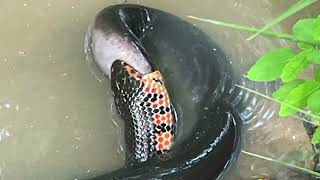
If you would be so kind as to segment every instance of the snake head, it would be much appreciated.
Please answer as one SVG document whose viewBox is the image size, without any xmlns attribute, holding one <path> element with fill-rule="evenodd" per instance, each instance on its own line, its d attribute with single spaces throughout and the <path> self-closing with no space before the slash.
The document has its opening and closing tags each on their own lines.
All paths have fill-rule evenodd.
<svg viewBox="0 0 320 180">
<path fill-rule="evenodd" d="M 170 150 L 175 139 L 176 120 L 175 113 L 170 101 L 169 94 L 165 86 L 164 78 L 159 70 L 148 74 L 143 75 L 128 64 L 122 60 L 116 60 L 113 64 L 111 70 L 111 85 L 117 108 L 119 113 L 126 124 L 126 140 L 132 159 L 144 161 L 156 154 L 160 156 L 167 153 Z"/>
</svg>

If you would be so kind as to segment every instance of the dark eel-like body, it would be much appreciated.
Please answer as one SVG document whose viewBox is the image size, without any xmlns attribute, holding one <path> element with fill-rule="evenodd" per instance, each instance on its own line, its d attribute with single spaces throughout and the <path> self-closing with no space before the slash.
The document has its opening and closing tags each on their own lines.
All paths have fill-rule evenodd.
<svg viewBox="0 0 320 180">
<path fill-rule="evenodd" d="M 239 153 L 241 130 L 241 123 L 236 111 L 232 106 L 229 91 L 231 87 L 232 71 L 222 50 L 201 31 L 194 26 L 169 13 L 151 8 L 136 5 L 123 4 L 108 7 L 101 11 L 97 16 L 88 37 L 89 45 L 86 52 L 92 55 L 98 66 L 107 76 L 111 77 L 111 85 L 117 109 L 119 114 L 125 122 L 125 133 L 127 157 L 127 164 L 118 170 L 104 174 L 93 179 L 97 180 L 118 179 L 192 179 L 203 180 L 220 178 L 235 161 Z M 153 107 L 153 102 L 158 102 L 166 95 L 167 103 L 163 106 L 158 103 Z M 149 88 L 147 78 L 150 82 L 157 85 L 154 91 Z M 164 114 L 169 115 L 162 119 L 158 117 Z M 160 142 L 159 137 L 165 138 Z"/>
</svg>

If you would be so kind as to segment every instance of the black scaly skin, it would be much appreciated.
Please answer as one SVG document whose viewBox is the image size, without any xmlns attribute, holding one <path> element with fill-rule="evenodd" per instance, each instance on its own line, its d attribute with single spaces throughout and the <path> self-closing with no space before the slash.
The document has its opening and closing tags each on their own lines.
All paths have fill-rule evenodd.
<svg viewBox="0 0 320 180">
<path fill-rule="evenodd" d="M 165 76 L 167 89 L 169 90 L 171 99 L 177 111 L 178 119 L 177 132 L 182 132 L 177 139 L 177 143 L 173 148 L 168 160 L 151 159 L 147 161 L 127 165 L 121 169 L 93 178 L 94 180 L 125 179 L 135 179 L 140 180 L 157 179 L 174 180 L 178 179 L 185 180 L 202 180 L 219 179 L 237 159 L 240 149 L 241 127 L 241 121 L 236 110 L 230 104 L 230 96 L 229 91 L 232 86 L 231 80 L 234 79 L 230 65 L 222 50 L 204 33 L 194 26 L 171 14 L 151 8 L 135 5 L 123 4 L 108 7 L 101 11 L 96 18 L 94 28 L 109 33 L 115 31 L 130 39 L 147 58 L 149 62 Z M 127 137 L 133 130 L 132 124 L 127 123 Z M 115 91 L 115 99 L 121 99 L 122 94 Z M 129 110 L 123 106 L 118 109 L 123 113 Z M 191 132 L 187 133 L 187 129 L 191 129 Z M 115 84 L 111 87 L 115 90 Z M 139 87 L 135 84 L 131 85 Z"/>
<path fill-rule="evenodd" d="M 128 150 L 126 151 L 127 159 L 130 163 L 134 165 L 134 163 L 146 161 L 147 159 L 151 158 L 155 150 L 153 145 L 156 137 L 152 136 L 154 127 L 150 113 L 152 113 L 150 109 L 144 106 L 140 106 L 141 102 L 143 102 L 142 96 L 140 95 L 143 89 L 143 84 L 130 75 L 124 67 L 121 61 L 115 61 L 112 66 L 111 79 L 111 89 L 113 93 L 116 107 L 119 115 L 125 122 L 125 137 L 126 145 Z"/>
</svg>

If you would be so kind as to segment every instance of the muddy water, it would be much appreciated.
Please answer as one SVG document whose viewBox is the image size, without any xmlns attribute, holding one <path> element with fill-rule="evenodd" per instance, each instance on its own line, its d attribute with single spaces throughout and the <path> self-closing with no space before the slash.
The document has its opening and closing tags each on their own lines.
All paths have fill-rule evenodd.
<svg viewBox="0 0 320 180">
<path fill-rule="evenodd" d="M 85 1 L 75 0 L 65 1 L 61 0 L 49 1 L 36 0 L 32 1 L 12 0 L 3 0 L 0 4 L 0 21 L 2 25 L 0 31 L 0 79 L 1 83 L 0 100 L 0 180 L 24 179 L 28 180 L 41 179 L 73 179 L 91 177 L 106 171 L 110 171 L 123 165 L 123 152 L 121 148 L 122 132 L 113 121 L 112 102 L 108 80 L 97 78 L 86 62 L 83 50 L 83 37 L 94 15 L 104 7 L 113 4 L 123 2 L 112 0 L 104 0 Z M 214 0 L 204 0 L 200 3 L 195 1 L 190 3 L 183 0 L 169 1 L 149 1 L 127 1 L 133 3 L 137 3 L 169 11 L 195 24 L 205 31 L 225 48 L 231 61 L 235 66 L 235 71 L 240 75 L 244 73 L 257 57 L 272 48 L 287 44 L 287 42 L 261 37 L 249 42 L 244 40 L 250 34 L 232 31 L 187 19 L 185 15 L 190 15 L 213 18 L 227 21 L 259 26 L 269 21 L 277 14 L 285 9 L 292 1 L 284 1 L 268 0 L 258 1 L 230 0 L 226 1 Z M 270 103 L 266 106 L 270 111 L 259 114 L 249 114 L 250 110 L 258 105 L 252 103 L 243 115 L 251 119 L 248 126 L 253 130 L 253 139 L 259 139 L 261 144 L 254 146 L 257 153 L 268 146 L 269 154 L 274 154 L 275 149 L 279 151 L 288 151 L 287 146 L 281 146 L 281 143 L 269 144 L 263 143 L 266 134 L 273 134 L 273 123 L 269 129 L 263 131 L 257 130 L 257 126 L 264 128 L 268 126 L 261 126 L 272 116 L 274 105 Z M 254 177 L 256 169 L 252 168 L 252 159 L 246 160 L 246 156 L 236 168 L 235 175 L 243 177 Z M 272 89 L 242 81 L 247 85 L 263 92 L 270 93 Z M 292 141 L 291 145 L 297 144 L 304 147 L 306 136 L 302 132 L 303 140 L 299 141 Z M 264 171 L 256 173 L 272 173 L 272 166 Z M 287 124 L 277 130 L 280 136 Z M 287 30 L 287 27 L 276 27 L 277 30 Z M 259 141 L 250 141 L 250 135 L 247 142 L 254 143 Z M 302 124 L 298 123 L 291 130 Z"/>
</svg>

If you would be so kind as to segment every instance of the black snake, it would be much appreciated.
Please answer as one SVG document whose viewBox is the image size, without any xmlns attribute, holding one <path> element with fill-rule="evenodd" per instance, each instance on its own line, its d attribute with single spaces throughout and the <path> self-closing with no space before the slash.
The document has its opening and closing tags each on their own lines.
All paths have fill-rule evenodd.
<svg viewBox="0 0 320 180">
<path fill-rule="evenodd" d="M 241 130 L 241 122 L 236 112 L 230 103 L 232 98 L 228 91 L 233 85 L 230 79 L 234 79 L 231 68 L 221 49 L 196 27 L 169 13 L 151 8 L 135 5 L 124 4 L 107 7 L 97 15 L 88 37 L 89 47 L 86 52 L 91 54 L 98 67 L 111 79 L 111 87 L 118 113 L 125 122 L 126 156 L 127 162 L 126 166 L 118 170 L 93 178 L 94 180 L 117 179 L 216 179 L 222 176 L 237 157 L 239 153 Z"/>
</svg>

